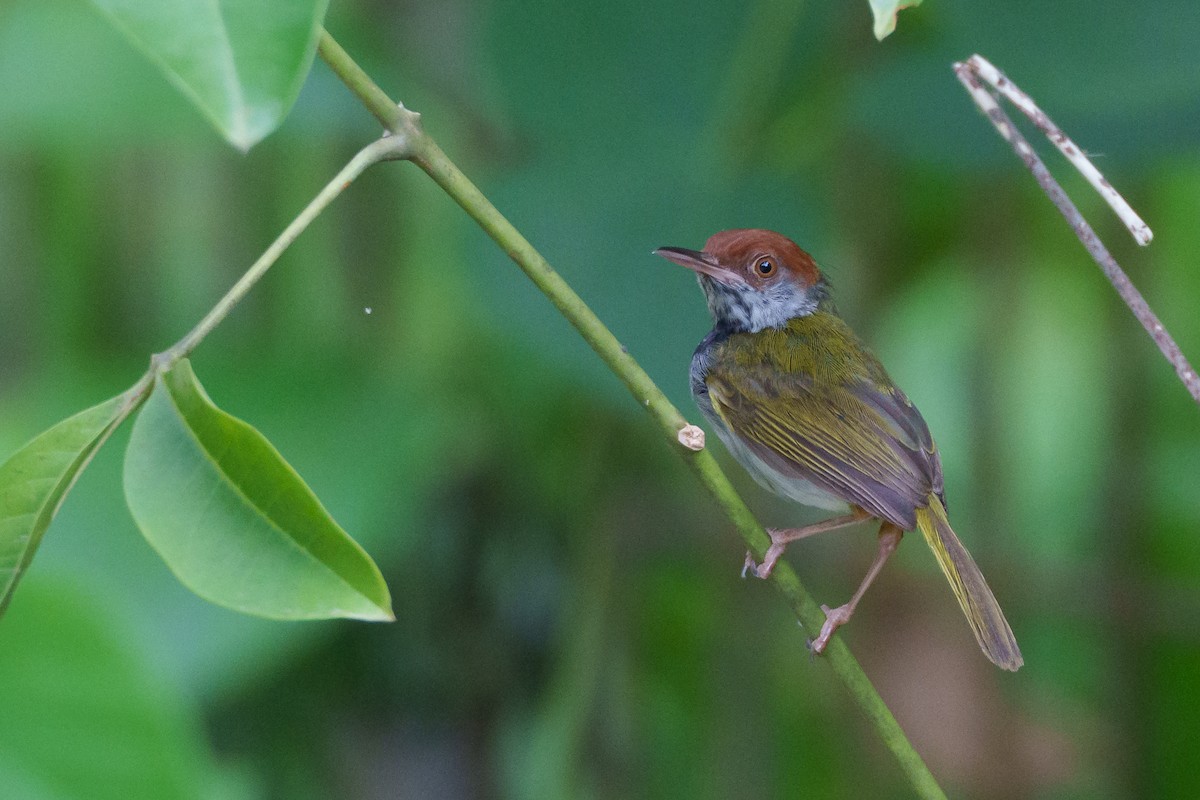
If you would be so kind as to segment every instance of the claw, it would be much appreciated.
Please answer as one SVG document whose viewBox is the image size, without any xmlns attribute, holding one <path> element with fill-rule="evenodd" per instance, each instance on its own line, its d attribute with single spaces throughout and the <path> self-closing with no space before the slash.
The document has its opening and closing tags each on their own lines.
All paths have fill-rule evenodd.
<svg viewBox="0 0 1200 800">
<path fill-rule="evenodd" d="M 815 641 L 811 638 L 806 638 L 805 645 L 810 658 L 810 662 L 814 662 L 815 658 L 818 653 L 815 648 Z"/>
<path fill-rule="evenodd" d="M 769 578 L 777 562 L 784 552 L 786 545 L 786 541 L 779 541 L 775 529 L 768 529 L 768 533 L 771 537 L 772 543 L 765 553 L 763 563 L 755 563 L 752 552 L 747 552 L 741 575 L 744 579 L 748 572 L 761 579 Z"/>
<path fill-rule="evenodd" d="M 761 579 L 768 579 L 784 549 L 784 544 L 773 543 L 765 553 L 764 561 L 760 564 L 755 562 L 752 553 L 748 551 L 746 557 L 741 574 L 743 580 L 748 572 Z"/>
</svg>

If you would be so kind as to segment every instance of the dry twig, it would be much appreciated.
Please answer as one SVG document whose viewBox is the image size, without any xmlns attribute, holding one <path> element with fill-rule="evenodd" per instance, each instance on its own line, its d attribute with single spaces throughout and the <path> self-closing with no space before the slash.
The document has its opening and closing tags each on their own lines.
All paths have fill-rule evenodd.
<svg viewBox="0 0 1200 800">
<path fill-rule="evenodd" d="M 1176 371 L 1185 387 L 1196 401 L 1200 404 L 1200 377 L 1184 356 L 1174 340 L 1055 179 L 1050 174 L 1044 163 L 1000 106 L 995 95 L 984 86 L 984 81 L 1024 113 L 1080 171 L 1107 201 L 1140 245 L 1148 245 L 1153 235 L 1149 228 L 1079 149 L 1024 92 L 983 57 L 974 54 L 969 60 L 954 64 L 955 73 L 975 102 L 1026 165 L 1044 191 L 1071 225 L 1077 236 Z"/>
</svg>

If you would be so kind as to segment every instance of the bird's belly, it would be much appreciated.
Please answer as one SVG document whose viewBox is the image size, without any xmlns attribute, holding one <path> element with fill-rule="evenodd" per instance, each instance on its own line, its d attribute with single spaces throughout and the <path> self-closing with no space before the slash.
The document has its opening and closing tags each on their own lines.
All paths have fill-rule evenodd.
<svg viewBox="0 0 1200 800">
<path fill-rule="evenodd" d="M 843 499 L 819 487 L 806 479 L 792 475 L 787 475 L 775 469 L 756 455 L 741 439 L 731 432 L 717 417 L 707 415 L 719 437 L 732 454 L 763 487 L 776 494 L 804 505 L 832 511 L 846 511 L 849 506 Z"/>
</svg>

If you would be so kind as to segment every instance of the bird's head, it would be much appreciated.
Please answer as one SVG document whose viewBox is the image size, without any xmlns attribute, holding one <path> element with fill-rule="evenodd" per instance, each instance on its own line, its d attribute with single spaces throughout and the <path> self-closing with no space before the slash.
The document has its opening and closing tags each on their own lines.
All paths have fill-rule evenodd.
<svg viewBox="0 0 1200 800">
<path fill-rule="evenodd" d="M 653 252 L 696 272 L 716 324 L 729 330 L 754 332 L 783 326 L 791 319 L 812 314 L 827 296 L 826 284 L 812 257 L 784 235 L 760 229 L 735 229 L 718 232 L 709 238 L 702 251 L 673 247 L 662 247 Z"/>
</svg>

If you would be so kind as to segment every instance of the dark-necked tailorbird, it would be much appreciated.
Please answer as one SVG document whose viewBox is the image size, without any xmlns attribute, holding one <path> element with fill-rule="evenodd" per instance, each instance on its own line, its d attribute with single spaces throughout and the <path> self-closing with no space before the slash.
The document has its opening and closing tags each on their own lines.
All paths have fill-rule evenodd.
<svg viewBox="0 0 1200 800">
<path fill-rule="evenodd" d="M 742 229 L 722 231 L 709 238 L 702 251 L 665 246 L 655 253 L 696 272 L 715 324 L 694 353 L 690 370 L 691 390 L 699 408 L 731 453 L 767 490 L 803 504 L 846 514 L 803 528 L 768 530 L 772 543 L 760 565 L 747 553 L 746 570 L 766 579 L 789 542 L 872 518 L 880 520 L 877 553 L 863 581 L 848 603 L 834 609 L 822 606 L 827 618 L 812 647 L 822 653 L 835 629 L 847 621 L 905 532 L 919 529 L 935 555 L 985 655 L 1003 669 L 1016 670 L 1024 663 L 1010 626 L 977 566 L 948 523 L 939 455 L 923 417 L 835 311 L 825 281 L 811 256 L 789 239 L 768 230 Z"/>
</svg>

